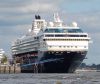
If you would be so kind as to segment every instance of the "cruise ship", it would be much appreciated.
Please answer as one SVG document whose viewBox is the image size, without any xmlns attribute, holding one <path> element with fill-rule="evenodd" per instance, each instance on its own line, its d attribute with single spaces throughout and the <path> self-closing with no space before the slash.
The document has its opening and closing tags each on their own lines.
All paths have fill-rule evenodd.
<svg viewBox="0 0 100 84">
<path fill-rule="evenodd" d="M 60 18 L 58 14 L 59 13 L 57 13 L 53 15 L 54 19 L 53 21 L 48 22 L 44 19 L 42 19 L 40 15 L 35 15 L 34 21 L 32 23 L 32 27 L 33 28 L 29 29 L 28 33 L 20 38 L 13 42 L 12 47 L 12 55 L 15 63 L 20 63 L 21 68 L 21 72 L 29 73 L 33 72 L 31 73 L 73 73 L 82 62 L 85 58 L 88 50 L 90 38 L 87 33 L 83 32 L 80 27 L 79 28 L 76 22 L 73 22 L 69 25 L 65 24 Z"/>
</svg>

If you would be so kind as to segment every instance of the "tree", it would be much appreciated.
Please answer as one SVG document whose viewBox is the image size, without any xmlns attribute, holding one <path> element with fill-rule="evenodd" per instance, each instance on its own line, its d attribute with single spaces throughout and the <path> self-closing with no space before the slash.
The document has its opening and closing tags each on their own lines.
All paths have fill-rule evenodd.
<svg viewBox="0 0 100 84">
<path fill-rule="evenodd" d="M 96 64 L 93 64 L 89 67 L 93 68 L 97 68 Z"/>
<path fill-rule="evenodd" d="M 84 63 L 83 62 L 80 66 L 80 68 L 86 68 L 86 64 Z"/>
<path fill-rule="evenodd" d="M 97 70 L 100 70 L 100 64 L 97 65 Z"/>
<path fill-rule="evenodd" d="M 2 64 L 7 63 L 7 57 L 4 53 L 3 55 L 3 59 L 2 57 L 1 62 Z"/>
</svg>

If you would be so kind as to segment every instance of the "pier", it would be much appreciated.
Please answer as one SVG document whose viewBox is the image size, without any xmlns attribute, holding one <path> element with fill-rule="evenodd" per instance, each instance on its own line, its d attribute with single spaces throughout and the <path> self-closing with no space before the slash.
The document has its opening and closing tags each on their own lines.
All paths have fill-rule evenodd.
<svg viewBox="0 0 100 84">
<path fill-rule="evenodd" d="M 3 74 L 1 73 L 6 73 L 10 74 L 11 72 L 11 74 L 16 73 L 21 73 L 21 71 L 20 66 L 12 65 L 13 66 L 9 65 L 0 65 L 0 73 Z"/>
</svg>

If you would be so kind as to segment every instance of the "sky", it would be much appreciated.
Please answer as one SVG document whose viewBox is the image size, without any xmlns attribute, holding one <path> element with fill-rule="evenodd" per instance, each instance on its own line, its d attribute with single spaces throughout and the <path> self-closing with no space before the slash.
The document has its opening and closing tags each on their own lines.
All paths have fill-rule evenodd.
<svg viewBox="0 0 100 84">
<path fill-rule="evenodd" d="M 99 64 L 100 64 L 100 0 L 0 0 L 0 48 L 3 48 L 5 52 L 6 52 L 9 57 L 11 57 L 11 45 L 13 41 L 19 37 L 20 37 L 28 32 L 28 31 L 31 27 L 32 22 L 35 14 L 39 14 L 44 18 L 49 21 L 53 20 L 53 14 L 56 12 L 58 12 L 61 17 L 61 18 L 66 24 L 70 24 L 74 21 L 75 21 L 79 24 L 78 25 L 83 31 L 88 33 L 91 38 L 91 40 L 94 42 L 89 45 L 89 50 L 87 55 L 87 59 L 84 60 L 85 63 L 90 64 L 94 64 L 92 63 Z"/>
</svg>

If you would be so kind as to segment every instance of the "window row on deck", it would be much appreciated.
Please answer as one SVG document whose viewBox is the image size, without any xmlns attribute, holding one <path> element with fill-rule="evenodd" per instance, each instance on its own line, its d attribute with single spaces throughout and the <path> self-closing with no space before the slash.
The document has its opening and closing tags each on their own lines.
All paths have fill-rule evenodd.
<svg viewBox="0 0 100 84">
<path fill-rule="evenodd" d="M 88 41 L 88 39 L 42 39 L 45 41 Z"/>
<path fill-rule="evenodd" d="M 45 34 L 45 37 L 87 37 L 87 35 L 65 35 L 61 34 L 63 35 L 59 34 L 55 34 L 57 35 L 51 34 Z"/>
</svg>

